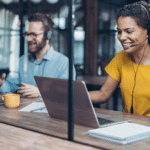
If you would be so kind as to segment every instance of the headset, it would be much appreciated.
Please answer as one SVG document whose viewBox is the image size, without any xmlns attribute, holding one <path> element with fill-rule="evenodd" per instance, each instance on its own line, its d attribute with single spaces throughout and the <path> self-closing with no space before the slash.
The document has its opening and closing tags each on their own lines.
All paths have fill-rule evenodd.
<svg viewBox="0 0 150 150">
<path fill-rule="evenodd" d="M 49 31 L 46 30 L 44 33 L 44 39 L 49 40 L 51 39 L 52 35 Z M 46 44 L 46 40 L 45 43 L 39 46 L 39 47 L 43 48 Z"/>
<path fill-rule="evenodd" d="M 147 30 L 147 35 L 150 36 L 150 16 L 148 11 L 144 5 L 140 4 L 139 4 L 146 12 L 149 20 Z M 137 46 L 141 44 L 147 40 L 148 38 L 145 39 L 145 40 L 138 44 L 134 44 L 129 47 L 132 47 Z"/>
<path fill-rule="evenodd" d="M 139 66 L 141 61 L 142 61 L 144 54 L 143 52 L 143 55 L 140 61 L 136 70 L 137 71 L 135 71 L 133 66 L 133 69 L 135 73 L 134 82 L 132 93 L 131 97 L 132 95 L 132 102 L 130 111 L 132 114 L 134 110 L 133 107 L 133 95 L 136 83 L 136 76 L 138 69 Z M 148 18 L 149 22 L 148 23 L 147 31 L 147 35 L 150 36 L 150 16 L 148 11 L 144 5 L 142 4 L 138 4 L 146 11 Z M 132 45 L 130 46 L 132 47 L 142 44 L 147 38 L 145 40 L 138 44 Z M 145 53 L 145 50 L 147 46 L 146 46 L 144 50 Z M 132 63 L 132 65 L 133 65 L 133 64 Z"/>
<path fill-rule="evenodd" d="M 46 30 L 44 34 L 44 38 L 48 40 L 50 40 L 52 36 L 50 32 Z"/>
<path fill-rule="evenodd" d="M 148 36 L 150 36 L 150 16 L 148 11 L 144 5 L 142 4 L 140 4 L 142 8 L 146 11 L 149 21 L 147 31 Z"/>
</svg>

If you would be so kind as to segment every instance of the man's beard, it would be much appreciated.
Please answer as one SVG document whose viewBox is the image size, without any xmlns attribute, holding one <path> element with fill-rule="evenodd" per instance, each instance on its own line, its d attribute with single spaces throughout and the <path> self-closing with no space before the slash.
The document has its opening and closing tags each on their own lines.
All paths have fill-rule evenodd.
<svg viewBox="0 0 150 150">
<path fill-rule="evenodd" d="M 37 43 L 36 41 L 32 41 L 28 42 L 28 52 L 34 54 L 38 53 L 39 52 L 45 47 L 46 43 L 46 39 L 44 38 L 43 37 L 42 41 Z"/>
</svg>

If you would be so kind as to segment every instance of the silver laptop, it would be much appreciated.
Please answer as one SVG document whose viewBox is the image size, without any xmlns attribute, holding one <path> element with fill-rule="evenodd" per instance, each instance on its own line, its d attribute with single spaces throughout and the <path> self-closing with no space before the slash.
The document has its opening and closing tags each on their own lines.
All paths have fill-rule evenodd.
<svg viewBox="0 0 150 150">
<path fill-rule="evenodd" d="M 54 78 L 42 77 L 34 76 L 35 80 L 47 109 L 50 116 L 50 117 L 59 119 L 67 121 L 68 119 L 68 80 L 64 79 L 58 79 Z M 85 83 L 82 81 L 74 81 L 74 120 L 75 124 L 79 124 L 85 126 L 96 128 L 106 125 L 111 124 L 122 121 L 117 117 L 109 115 L 101 114 L 100 113 L 98 118 L 96 114 L 89 96 L 88 93 Z"/>
</svg>

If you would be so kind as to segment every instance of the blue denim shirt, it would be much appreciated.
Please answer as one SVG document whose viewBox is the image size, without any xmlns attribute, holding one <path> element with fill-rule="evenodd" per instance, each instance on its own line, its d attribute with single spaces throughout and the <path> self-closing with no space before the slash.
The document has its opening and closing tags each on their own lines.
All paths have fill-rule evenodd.
<svg viewBox="0 0 150 150">
<path fill-rule="evenodd" d="M 13 79 L 8 77 L 5 81 L 1 88 L 3 92 L 9 92 L 13 93 L 17 91 L 19 86 L 21 86 L 21 82 L 32 85 L 37 87 L 36 83 L 34 79 L 34 76 L 41 76 L 55 78 L 68 79 L 69 77 L 69 61 L 67 57 L 60 53 L 54 50 L 52 46 L 51 47 L 49 51 L 48 49 L 48 51 L 43 58 L 39 63 L 37 62 L 32 54 L 29 54 L 28 57 L 27 73 L 24 72 L 24 63 L 25 57 L 24 55 L 20 57 L 19 66 L 19 78 L 15 79 L 17 80 L 13 80 Z M 74 81 L 76 79 L 76 75 L 75 68 L 73 68 L 73 77 Z"/>
</svg>

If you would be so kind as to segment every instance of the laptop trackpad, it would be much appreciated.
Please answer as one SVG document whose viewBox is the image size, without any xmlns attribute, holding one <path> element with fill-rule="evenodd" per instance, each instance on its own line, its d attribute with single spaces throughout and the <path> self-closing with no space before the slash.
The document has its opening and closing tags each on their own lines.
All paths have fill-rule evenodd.
<svg viewBox="0 0 150 150">
<path fill-rule="evenodd" d="M 102 125 L 109 124 L 113 123 L 112 124 L 116 122 L 116 123 L 119 122 L 124 121 L 126 120 L 122 120 L 120 117 L 112 116 L 114 115 L 109 115 L 98 113 L 96 113 L 99 124 L 101 126 Z"/>
<path fill-rule="evenodd" d="M 103 118 L 98 117 L 99 126 L 100 125 L 101 125 L 117 122 L 115 121 Z"/>
</svg>

